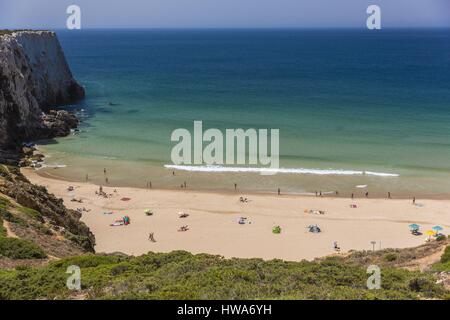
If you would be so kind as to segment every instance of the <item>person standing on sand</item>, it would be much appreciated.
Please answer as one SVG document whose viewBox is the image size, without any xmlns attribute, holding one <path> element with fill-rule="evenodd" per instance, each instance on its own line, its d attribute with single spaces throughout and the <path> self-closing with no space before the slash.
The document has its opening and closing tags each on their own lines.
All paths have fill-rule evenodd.
<svg viewBox="0 0 450 320">
<path fill-rule="evenodd" d="M 365 194 L 366 199 L 367 197 L 368 199 L 369 194 L 367 191 Z"/>
<path fill-rule="evenodd" d="M 184 181 L 184 186 L 185 190 L 187 185 L 186 182 L 187 181 Z"/>
<path fill-rule="evenodd" d="M 322 191 L 319 191 L 319 196 L 322 197 Z"/>
<path fill-rule="evenodd" d="M 237 189 L 237 185 L 238 184 L 234 183 L 234 188 L 236 192 Z"/>
<path fill-rule="evenodd" d="M 413 197 L 413 201 L 412 202 L 414 206 L 416 202 L 416 198 L 414 197 Z"/>
<path fill-rule="evenodd" d="M 351 194 L 351 199 L 354 199 L 354 193 Z"/>
<path fill-rule="evenodd" d="M 278 195 L 280 195 L 281 191 L 279 187 L 278 190 Z"/>
<path fill-rule="evenodd" d="M 107 168 L 104 168 L 104 174 L 105 176 L 107 172 L 106 169 Z"/>
<path fill-rule="evenodd" d="M 392 193 L 388 192 L 388 199 L 391 199 L 391 194 Z"/>
</svg>

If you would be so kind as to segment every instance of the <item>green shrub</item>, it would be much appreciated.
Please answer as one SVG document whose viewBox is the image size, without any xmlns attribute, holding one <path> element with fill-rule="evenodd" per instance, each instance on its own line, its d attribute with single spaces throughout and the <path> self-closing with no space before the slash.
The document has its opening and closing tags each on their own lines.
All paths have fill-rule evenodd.
<svg viewBox="0 0 450 320">
<path fill-rule="evenodd" d="M 428 297 L 432 296 L 437 293 L 438 294 L 442 294 L 444 293 L 444 289 L 436 284 L 433 280 L 430 279 L 423 276 L 420 277 L 411 279 L 409 283 L 409 288 L 413 291 L 421 293 L 426 296 Z"/>
<path fill-rule="evenodd" d="M 7 198 L 0 196 L 0 208 L 5 208 L 10 205 L 10 201 Z"/>
<path fill-rule="evenodd" d="M 366 285 L 367 279 L 366 266 L 347 263 L 343 257 L 329 258 L 319 262 L 288 262 L 280 260 L 265 261 L 261 259 L 224 259 L 223 257 L 204 254 L 195 255 L 182 251 L 176 251 L 169 253 L 150 253 L 137 257 L 130 257 L 115 255 L 95 255 L 91 254 L 54 261 L 43 267 L 0 272 L 0 299 L 39 299 L 68 298 L 72 293 L 65 286 L 67 266 L 78 265 L 82 273 L 82 289 L 90 299 L 419 299 L 424 297 L 435 298 L 445 297 L 443 286 L 434 284 L 436 280 L 432 274 L 416 272 L 390 267 L 383 267 L 382 289 L 378 290 L 368 290 Z"/>
<path fill-rule="evenodd" d="M 384 258 L 385 261 L 390 262 L 397 260 L 397 254 L 393 253 L 389 253 L 385 255 Z"/>
<path fill-rule="evenodd" d="M 0 217 L 0 237 L 5 237 L 7 235 L 7 231 L 5 227 L 3 225 L 3 220 L 1 216 Z"/>
<path fill-rule="evenodd" d="M 450 246 L 447 246 L 445 250 L 443 255 L 441 257 L 441 263 L 445 263 L 450 262 Z"/>
<path fill-rule="evenodd" d="M 32 242 L 26 240 L 15 238 L 10 238 L 0 237 L 0 256 L 8 257 L 14 259 L 42 259 L 46 258 L 46 254 L 39 246 Z"/>
<path fill-rule="evenodd" d="M 5 209 L 1 208 L 0 209 L 0 217 L 9 222 L 17 224 L 25 227 L 28 226 L 28 223 L 23 219 L 13 214 L 9 211 Z"/>
<path fill-rule="evenodd" d="M 36 219 L 41 221 L 42 219 L 42 215 L 37 211 L 33 209 L 25 207 L 18 207 L 17 209 L 18 211 L 23 213 L 27 215 L 31 218 Z"/>
</svg>

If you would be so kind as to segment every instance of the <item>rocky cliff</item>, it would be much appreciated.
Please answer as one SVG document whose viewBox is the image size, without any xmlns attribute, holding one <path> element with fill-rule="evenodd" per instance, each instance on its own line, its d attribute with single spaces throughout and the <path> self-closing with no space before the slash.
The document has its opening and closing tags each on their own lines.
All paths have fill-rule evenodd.
<svg viewBox="0 0 450 320">
<path fill-rule="evenodd" d="M 5 33 L 0 36 L 0 161 L 10 159 L 16 152 L 22 141 L 53 137 L 68 134 L 71 128 L 76 126 L 76 119 L 63 111 L 47 115 L 42 114 L 57 106 L 71 103 L 84 98 L 84 90 L 73 77 L 55 33 L 50 31 L 18 31 Z"/>
<path fill-rule="evenodd" d="M 94 251 L 95 239 L 87 226 L 80 221 L 81 214 L 77 211 L 69 210 L 64 206 L 62 200 L 48 193 L 45 188 L 31 184 L 20 172 L 17 166 L 23 155 L 33 156 L 33 148 L 27 147 L 22 148 L 22 143 L 26 141 L 68 135 L 71 129 L 79 124 L 75 116 L 64 110 L 56 110 L 59 106 L 71 103 L 84 98 L 84 90 L 73 77 L 64 56 L 62 49 L 54 32 L 46 31 L 26 31 L 6 32 L 0 30 L 0 265 L 15 266 L 18 260 L 41 260 L 47 257 L 56 258 Z"/>
</svg>

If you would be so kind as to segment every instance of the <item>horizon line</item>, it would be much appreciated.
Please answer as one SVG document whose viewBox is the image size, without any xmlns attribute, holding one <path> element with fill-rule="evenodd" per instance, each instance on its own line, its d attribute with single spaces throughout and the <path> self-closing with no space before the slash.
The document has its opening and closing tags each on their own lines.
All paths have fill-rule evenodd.
<svg viewBox="0 0 450 320">
<path fill-rule="evenodd" d="M 131 27 L 83 27 L 80 29 L 68 29 L 65 27 L 13 27 L 3 26 L 0 30 L 66 30 L 71 31 L 94 30 L 280 30 L 278 29 L 286 30 L 368 30 L 366 26 L 315 26 L 311 27 L 299 26 L 273 26 L 264 27 L 266 26 L 232 27 Z M 387 27 L 383 27 L 376 31 L 389 30 L 403 30 L 407 29 L 411 30 L 428 29 L 450 29 L 450 26 L 391 26 Z M 373 29 L 368 31 L 374 31 Z"/>
</svg>

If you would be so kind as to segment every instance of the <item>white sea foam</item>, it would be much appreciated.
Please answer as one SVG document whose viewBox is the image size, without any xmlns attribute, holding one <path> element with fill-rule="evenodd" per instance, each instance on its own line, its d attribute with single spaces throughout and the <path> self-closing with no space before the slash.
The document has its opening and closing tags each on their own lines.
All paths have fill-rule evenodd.
<svg viewBox="0 0 450 320">
<path fill-rule="evenodd" d="M 274 173 L 297 174 L 331 175 L 368 175 L 386 177 L 398 177 L 400 174 L 390 173 L 375 172 L 369 171 L 347 170 L 325 169 L 317 169 L 295 168 L 268 168 L 246 167 L 236 167 L 214 166 L 199 166 L 177 165 L 171 165 L 167 164 L 163 166 L 168 169 L 172 169 L 179 170 L 197 172 L 220 172 L 265 173 Z"/>
<path fill-rule="evenodd" d="M 39 170 L 45 168 L 63 168 L 67 167 L 67 165 L 61 164 L 48 164 L 42 163 L 40 167 L 35 167 L 35 170 Z"/>
</svg>

